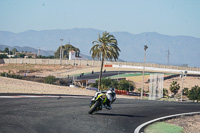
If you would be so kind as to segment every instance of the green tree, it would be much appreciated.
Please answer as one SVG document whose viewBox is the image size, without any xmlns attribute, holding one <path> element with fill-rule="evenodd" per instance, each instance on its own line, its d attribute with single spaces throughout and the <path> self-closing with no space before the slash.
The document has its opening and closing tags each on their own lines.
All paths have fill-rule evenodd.
<svg viewBox="0 0 200 133">
<path fill-rule="evenodd" d="M 134 86 L 134 82 L 132 82 L 125 80 L 121 80 L 119 81 L 113 80 L 109 78 L 108 79 L 106 78 L 102 78 L 101 88 L 102 90 L 106 90 L 111 87 L 119 90 L 126 90 L 128 91 L 130 87 L 131 92 L 133 89 L 134 91 L 135 84 Z M 96 82 L 92 84 L 91 83 L 91 87 L 99 88 L 98 87 L 98 80 L 96 80 Z"/>
<path fill-rule="evenodd" d="M 113 60 L 111 59 L 117 60 L 119 55 L 120 50 L 117 44 L 117 41 L 113 35 L 111 35 L 107 32 L 103 32 L 102 37 L 99 35 L 98 37 L 98 41 L 93 41 L 93 44 L 96 44 L 91 48 L 90 53 L 92 53 L 92 57 L 93 59 L 96 58 L 101 60 L 101 65 L 99 77 L 98 89 L 101 89 L 101 82 L 102 72 L 105 58 L 107 60 Z"/>
<path fill-rule="evenodd" d="M 110 87 L 117 89 L 118 89 L 118 85 L 119 85 L 118 81 L 114 80 L 112 80 Z"/>
<path fill-rule="evenodd" d="M 192 87 L 191 91 L 190 89 L 188 93 L 188 98 L 191 100 L 197 100 L 197 102 L 200 101 L 200 87 L 196 85 L 197 86 Z"/>
<path fill-rule="evenodd" d="M 16 48 L 14 48 L 12 49 L 12 53 L 14 56 L 16 52 L 18 52 Z"/>
<path fill-rule="evenodd" d="M 9 54 L 9 48 L 6 47 L 3 52 Z"/>
<path fill-rule="evenodd" d="M 21 58 L 24 58 L 25 54 L 20 53 L 18 56 Z"/>
<path fill-rule="evenodd" d="M 180 85 L 176 82 L 178 81 L 173 81 L 170 86 L 170 90 L 173 94 L 174 93 L 175 96 L 176 94 L 180 88 Z"/>
<path fill-rule="evenodd" d="M 0 54 L 0 59 L 7 58 L 8 58 L 8 56 L 4 54 Z"/>
<path fill-rule="evenodd" d="M 55 56 L 55 58 L 60 58 L 60 51 L 61 47 L 62 47 L 63 53 L 63 57 L 65 58 L 69 58 L 69 51 L 73 50 L 74 51 L 76 52 L 76 55 L 74 56 L 79 57 L 80 55 L 79 56 L 80 52 L 79 48 L 74 47 L 73 45 L 67 44 L 63 46 L 61 46 L 60 46 L 54 54 Z"/>
<path fill-rule="evenodd" d="M 110 86 L 112 82 L 112 81 L 109 77 L 108 79 L 106 78 L 102 78 L 102 89 L 105 89 L 103 90 L 110 88 L 108 87 L 112 87 Z"/>
<path fill-rule="evenodd" d="M 118 82 L 113 80 L 109 78 L 102 78 L 102 90 L 106 90 L 111 87 L 117 89 Z M 98 80 L 96 80 L 96 82 L 92 84 L 91 83 L 91 87 L 95 87 L 98 88 Z M 116 82 L 117 82 L 117 83 L 116 84 Z"/>
<path fill-rule="evenodd" d="M 134 88 L 134 87 L 133 83 L 130 82 L 124 79 L 123 79 L 119 81 L 118 89 L 120 90 L 124 90 L 129 91 L 129 88 L 131 92 Z"/>
</svg>

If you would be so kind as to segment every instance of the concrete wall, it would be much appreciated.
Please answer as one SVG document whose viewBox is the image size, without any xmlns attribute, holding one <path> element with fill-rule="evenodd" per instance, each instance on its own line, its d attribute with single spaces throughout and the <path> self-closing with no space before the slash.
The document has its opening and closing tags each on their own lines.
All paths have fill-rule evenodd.
<svg viewBox="0 0 200 133">
<path fill-rule="evenodd" d="M 18 64 L 22 63 L 33 64 L 55 64 L 60 65 L 58 64 L 67 65 L 76 65 L 95 66 L 99 66 L 101 65 L 101 61 L 87 60 L 62 60 L 60 63 L 60 59 L 34 59 L 28 58 L 30 59 L 18 58 L 11 58 L 7 59 L 4 59 L 0 60 L 0 64 L 5 63 L 14 63 Z M 147 67 L 161 68 L 172 69 L 179 70 L 196 71 L 200 71 L 200 68 L 192 67 L 185 67 L 177 66 L 167 65 L 163 65 L 147 63 L 144 65 Z M 104 64 L 122 65 L 137 66 L 143 66 L 143 63 L 125 62 L 117 62 L 105 61 Z"/>
<path fill-rule="evenodd" d="M 4 64 L 4 62 L 5 64 L 4 59 L 0 59 L 0 64 Z"/>
</svg>

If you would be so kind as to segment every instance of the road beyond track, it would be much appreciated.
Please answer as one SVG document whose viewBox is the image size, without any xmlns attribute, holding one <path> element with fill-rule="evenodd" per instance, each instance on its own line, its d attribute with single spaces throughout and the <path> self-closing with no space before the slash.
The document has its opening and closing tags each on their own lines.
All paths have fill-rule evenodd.
<svg viewBox="0 0 200 133">
<path fill-rule="evenodd" d="M 163 116 L 181 113 L 200 111 L 200 104 L 196 103 L 184 103 L 174 102 L 152 101 L 143 100 L 127 99 L 117 99 L 113 105 L 113 109 L 109 111 L 105 109 L 95 114 L 89 115 L 88 113 L 90 98 L 52 97 L 50 98 L 11 98 L 13 99 L 5 98 L 0 98 L 0 132 L 5 133 L 17 132 L 20 133 L 39 133 L 56 133 L 58 132 L 63 133 L 65 132 L 70 133 L 74 132 L 78 133 L 103 132 L 116 133 L 127 132 L 129 133 L 134 131 L 136 127 L 145 122 Z"/>
</svg>

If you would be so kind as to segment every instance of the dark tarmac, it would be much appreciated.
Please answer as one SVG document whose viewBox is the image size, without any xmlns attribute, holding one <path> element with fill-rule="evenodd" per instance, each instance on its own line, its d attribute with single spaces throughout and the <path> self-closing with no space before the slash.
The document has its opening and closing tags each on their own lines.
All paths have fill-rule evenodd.
<svg viewBox="0 0 200 133">
<path fill-rule="evenodd" d="M 196 103 L 190 103 L 155 101 L 142 100 L 128 99 L 117 99 L 113 106 L 113 110 L 108 110 L 104 109 L 98 112 L 91 115 L 88 114 L 90 98 L 87 97 L 83 98 L 70 98 L 60 96 L 62 97 L 40 98 L 0 98 L 0 133 L 62 133 L 87 133 L 98 132 L 121 133 L 125 132 L 129 133 L 134 131 L 136 127 L 145 122 L 163 116 L 181 113 L 194 112 L 200 110 L 200 104 Z"/>
</svg>

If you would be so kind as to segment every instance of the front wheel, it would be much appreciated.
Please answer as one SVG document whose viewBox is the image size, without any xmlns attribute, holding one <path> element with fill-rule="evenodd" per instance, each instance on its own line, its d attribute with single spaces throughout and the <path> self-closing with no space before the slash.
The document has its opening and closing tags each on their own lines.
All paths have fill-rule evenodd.
<svg viewBox="0 0 200 133">
<path fill-rule="evenodd" d="M 100 105 L 100 101 L 96 101 L 95 104 L 92 105 L 88 113 L 91 114 L 96 110 L 98 109 L 96 108 Z"/>
</svg>

